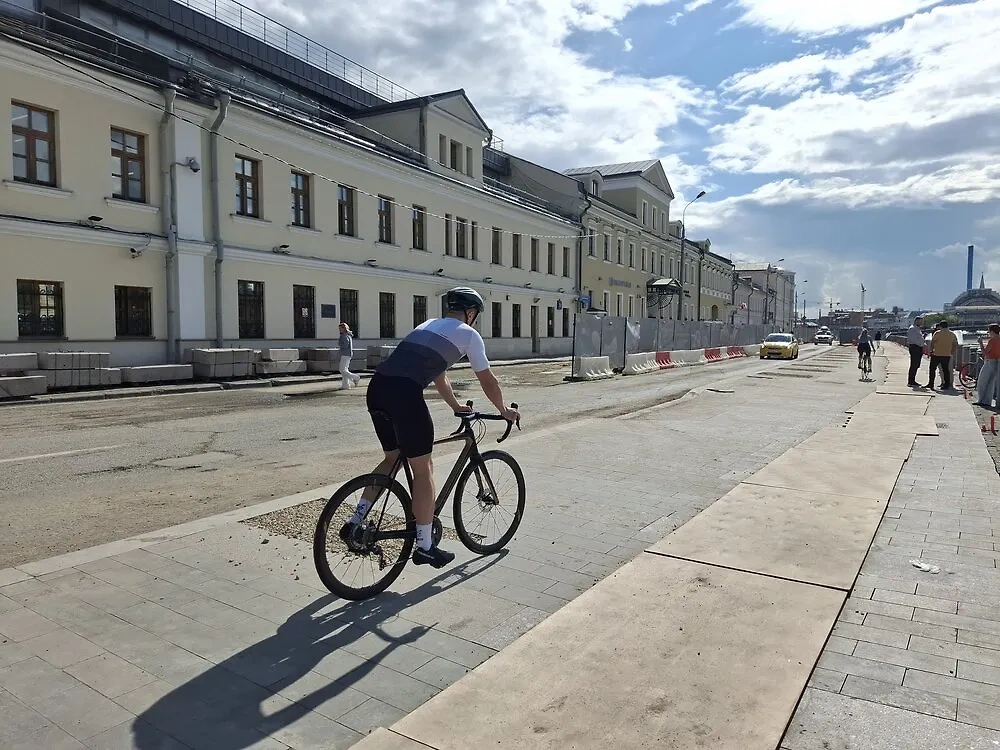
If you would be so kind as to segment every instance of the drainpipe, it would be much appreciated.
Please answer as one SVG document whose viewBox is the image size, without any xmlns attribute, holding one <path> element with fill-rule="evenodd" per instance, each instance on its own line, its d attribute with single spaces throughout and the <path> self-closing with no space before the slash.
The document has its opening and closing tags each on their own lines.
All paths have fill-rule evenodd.
<svg viewBox="0 0 1000 750">
<path fill-rule="evenodd" d="M 209 139 L 209 151 L 211 224 L 212 238 L 215 248 L 215 345 L 220 348 L 224 346 L 223 337 L 223 277 L 224 243 L 221 230 L 220 203 L 218 133 L 228 114 L 231 97 L 228 92 L 222 91 L 219 95 L 217 116 L 211 127 Z"/>
<path fill-rule="evenodd" d="M 176 311 L 175 302 L 174 265 L 177 251 L 176 208 L 175 192 L 173 182 L 173 151 L 170 147 L 169 126 L 174 114 L 176 91 L 173 87 L 166 87 L 161 91 L 165 101 L 164 112 L 160 122 L 159 132 L 162 193 L 162 210 L 163 229 L 167 242 L 167 251 L 165 260 L 167 317 L 167 348 L 166 357 L 168 363 L 175 363 L 178 336 L 175 318 Z"/>
<path fill-rule="evenodd" d="M 430 146 L 427 140 L 426 125 L 426 116 L 427 108 L 426 104 L 421 104 L 419 109 L 418 130 L 418 142 L 423 158 L 424 166 L 430 167 L 430 157 L 429 152 Z"/>
</svg>

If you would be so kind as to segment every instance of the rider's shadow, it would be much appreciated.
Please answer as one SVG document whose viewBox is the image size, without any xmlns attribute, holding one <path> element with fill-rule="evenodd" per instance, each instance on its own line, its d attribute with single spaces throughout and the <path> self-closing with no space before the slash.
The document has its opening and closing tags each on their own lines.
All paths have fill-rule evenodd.
<svg viewBox="0 0 1000 750">
<path fill-rule="evenodd" d="M 133 721 L 132 732 L 133 746 L 139 750 L 165 750 L 177 747 L 164 737 L 165 733 L 193 748 L 210 748 L 214 750 L 240 750 L 254 746 L 267 736 L 292 725 L 318 708 L 332 705 L 373 672 L 380 663 L 400 645 L 415 643 L 434 626 L 413 625 L 409 630 L 393 637 L 382 627 L 410 606 L 448 589 L 491 567 L 503 558 L 503 552 L 484 564 L 470 567 L 482 557 L 457 565 L 405 594 L 387 592 L 369 600 L 330 609 L 339 600 L 333 595 L 323 596 L 290 617 L 271 636 L 226 659 L 156 701 Z M 322 662 L 343 656 L 341 649 L 372 633 L 384 642 L 382 649 L 339 676 L 318 680 L 314 690 L 306 682 L 295 702 L 275 694 L 294 685 Z M 346 659 L 351 664 L 358 659 L 350 654 Z M 328 735 L 323 741 L 329 743 L 337 739 Z M 348 702 L 343 714 L 355 707 Z"/>
</svg>

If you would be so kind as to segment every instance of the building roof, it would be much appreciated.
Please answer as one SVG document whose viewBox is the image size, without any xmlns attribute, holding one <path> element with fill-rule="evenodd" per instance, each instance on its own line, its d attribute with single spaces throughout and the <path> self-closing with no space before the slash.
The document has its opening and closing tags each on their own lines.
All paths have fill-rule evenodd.
<svg viewBox="0 0 1000 750">
<path fill-rule="evenodd" d="M 658 163 L 659 160 L 649 160 L 597 166 L 574 168 L 565 170 L 564 174 L 571 176 L 577 176 L 589 174 L 597 171 L 604 177 L 628 176 L 641 174 Z"/>
<path fill-rule="evenodd" d="M 362 118 L 368 116 L 415 109 L 438 102 L 454 98 L 462 98 L 484 131 L 492 135 L 492 131 L 468 97 L 464 89 L 458 89 L 427 96 L 416 97 L 370 107 L 363 110 L 357 117 Z"/>
</svg>

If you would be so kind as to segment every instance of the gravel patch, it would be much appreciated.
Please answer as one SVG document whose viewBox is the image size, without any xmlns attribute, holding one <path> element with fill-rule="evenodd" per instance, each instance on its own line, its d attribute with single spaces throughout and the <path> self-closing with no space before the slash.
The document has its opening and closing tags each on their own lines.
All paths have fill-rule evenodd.
<svg viewBox="0 0 1000 750">
<path fill-rule="evenodd" d="M 318 499 L 241 521 L 245 525 L 261 529 L 271 534 L 307 542 L 312 545 L 319 517 L 328 499 Z M 353 511 L 353 506 L 349 509 L 342 507 L 331 524 L 331 528 L 338 528 L 346 521 Z M 398 528 L 404 525 L 404 518 L 386 515 L 383 519 L 383 528 Z M 443 533 L 444 538 L 458 540 L 457 534 L 447 526 L 444 526 Z"/>
</svg>

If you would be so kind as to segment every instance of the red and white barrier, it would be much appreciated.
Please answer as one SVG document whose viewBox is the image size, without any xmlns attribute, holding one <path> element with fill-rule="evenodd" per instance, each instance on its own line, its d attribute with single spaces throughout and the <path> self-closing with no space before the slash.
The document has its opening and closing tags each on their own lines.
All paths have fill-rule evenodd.
<svg viewBox="0 0 1000 750">
<path fill-rule="evenodd" d="M 744 350 L 744 348 L 739 346 L 728 346 L 727 349 L 727 354 L 729 358 L 737 358 L 744 357 L 748 356 Z"/>
</svg>

